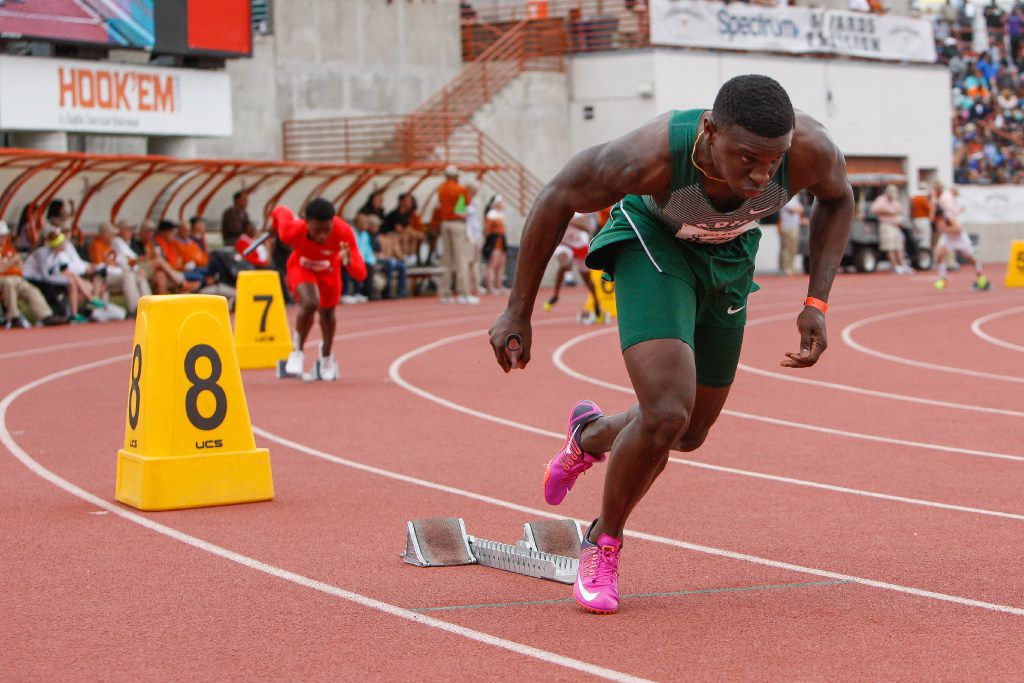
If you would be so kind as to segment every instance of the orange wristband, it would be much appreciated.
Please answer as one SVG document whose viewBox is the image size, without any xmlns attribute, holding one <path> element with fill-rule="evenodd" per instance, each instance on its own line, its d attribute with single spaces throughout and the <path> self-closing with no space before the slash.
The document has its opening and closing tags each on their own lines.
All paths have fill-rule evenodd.
<svg viewBox="0 0 1024 683">
<path fill-rule="evenodd" d="M 807 297 L 804 302 L 804 305 L 816 308 L 823 313 L 827 313 L 828 307 L 827 303 L 819 299 L 812 297 Z"/>
</svg>

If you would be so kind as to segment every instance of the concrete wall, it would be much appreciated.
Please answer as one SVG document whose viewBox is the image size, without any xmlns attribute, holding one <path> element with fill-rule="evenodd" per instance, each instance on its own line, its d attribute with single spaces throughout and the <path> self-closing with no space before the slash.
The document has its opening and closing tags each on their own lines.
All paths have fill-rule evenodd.
<svg viewBox="0 0 1024 683">
<path fill-rule="evenodd" d="M 461 68 L 458 0 L 417 1 L 349 0 L 328 3 L 318 0 L 290 0 L 274 4 L 274 35 L 254 37 L 253 58 L 229 61 L 228 68 L 232 81 L 235 133 L 229 138 L 201 140 L 197 148 L 198 156 L 276 159 L 281 157 L 281 122 L 287 119 L 403 113 L 412 110 L 452 78 Z"/>
</svg>

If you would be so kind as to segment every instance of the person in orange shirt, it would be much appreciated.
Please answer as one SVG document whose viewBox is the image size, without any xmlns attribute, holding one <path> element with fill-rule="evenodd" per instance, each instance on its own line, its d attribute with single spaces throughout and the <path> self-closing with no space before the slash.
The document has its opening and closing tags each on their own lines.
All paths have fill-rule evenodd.
<svg viewBox="0 0 1024 683">
<path fill-rule="evenodd" d="M 201 223 L 201 219 L 194 218 L 188 223 L 184 223 L 178 226 L 176 235 L 173 239 L 173 247 L 177 252 L 180 258 L 180 267 L 187 281 L 204 283 L 206 277 L 209 260 L 209 256 L 199 242 L 193 238 L 193 225 Z"/>
<path fill-rule="evenodd" d="M 164 220 L 159 223 L 153 242 L 157 254 L 167 267 L 163 270 L 169 275 L 167 284 L 162 288 L 183 292 L 193 292 L 198 290 L 203 283 L 186 278 L 185 269 L 186 262 L 176 244 L 176 238 L 175 231 L 179 228 L 172 221 Z M 155 284 L 154 287 L 159 294 L 162 287 Z"/>
<path fill-rule="evenodd" d="M 935 210 L 931 197 L 931 187 L 926 183 L 921 183 L 919 187 L 919 193 L 911 197 L 910 204 L 910 209 L 913 228 L 913 235 L 919 247 L 930 248 Z"/>
<path fill-rule="evenodd" d="M 40 290 L 24 279 L 21 266 L 22 262 L 21 256 L 15 249 L 8 224 L 0 219 L 0 299 L 4 306 L 7 318 L 6 328 L 28 328 L 31 324 L 20 313 L 19 300 L 25 302 L 34 321 L 49 325 L 66 324 L 66 318 L 55 316 Z"/>
<path fill-rule="evenodd" d="M 438 206 L 437 215 L 440 221 L 440 236 L 443 252 L 443 265 L 445 272 L 442 278 L 439 294 L 441 303 L 452 303 L 452 277 L 455 281 L 456 302 L 462 304 L 479 304 L 479 299 L 471 294 L 472 285 L 470 281 L 470 263 L 473 257 L 473 246 L 468 234 L 466 220 L 466 209 L 472 198 L 467 188 L 458 182 L 458 169 L 449 165 L 445 170 L 446 180 L 437 189 Z"/>
</svg>

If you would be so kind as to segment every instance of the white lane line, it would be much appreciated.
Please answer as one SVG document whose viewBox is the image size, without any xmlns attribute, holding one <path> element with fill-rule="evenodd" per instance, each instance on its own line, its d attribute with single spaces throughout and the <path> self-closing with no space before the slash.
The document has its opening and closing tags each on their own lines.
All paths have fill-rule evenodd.
<svg viewBox="0 0 1024 683">
<path fill-rule="evenodd" d="M 1024 515 L 913 498 L 851 488 L 751 471 L 723 467 L 686 459 L 670 457 L 670 462 L 715 471 L 842 493 L 948 510 L 1024 521 Z M 479 336 L 481 332 L 477 331 L 446 337 L 415 349 L 396 359 L 389 369 L 389 375 L 396 384 L 416 395 L 449 409 L 481 419 L 543 436 L 564 440 L 565 435 L 470 408 L 427 391 L 405 380 L 400 373 L 401 366 L 410 359 L 444 346 Z M 573 370 L 564 361 L 563 357 L 566 350 L 583 341 L 613 332 L 614 327 L 580 335 L 569 340 L 556 349 L 552 356 L 553 363 L 561 371 L 575 378 L 617 391 L 633 395 L 632 389 L 593 378 Z M 722 413 L 746 418 L 746 414 L 723 410 Z M 795 426 L 803 426 L 769 418 L 765 420 Z M 1005 459 L 1024 460 L 1024 457 L 1005 455 Z M 1004 454 L 991 454 L 997 458 Z M 270 432 L 262 432 L 269 438 Z"/>
<path fill-rule="evenodd" d="M 932 443 L 900 439 L 856 432 L 798 422 L 727 409 L 722 409 L 723 415 L 781 426 L 839 436 L 848 438 L 929 450 L 933 450 L 966 455 L 1024 462 L 1024 456 L 981 450 L 956 447 Z M 572 347 L 599 335 L 608 334 L 609 330 L 600 330 L 568 340 L 553 352 L 553 361 L 557 368 L 565 374 L 581 381 L 615 391 L 635 396 L 631 387 L 605 381 L 579 372 L 567 365 L 564 360 L 564 354 Z M 767 322 L 768 318 L 763 318 L 748 324 Z"/>
<path fill-rule="evenodd" d="M 740 363 L 738 367 L 742 370 L 757 375 L 784 381 L 831 389 L 845 392 L 910 403 L 975 412 L 1000 415 L 1018 418 L 1024 417 L 1024 412 L 1018 411 L 929 399 L 894 393 L 874 390 L 842 384 L 787 375 L 753 367 Z"/>
<path fill-rule="evenodd" d="M 828 571 L 769 559 L 743 553 L 691 543 L 638 531 L 626 530 L 623 535 L 694 551 L 827 578 L 846 580 L 868 586 L 978 608 L 1024 616 L 1024 609 L 1016 607 L 983 601 Z M 445 344 L 467 339 L 472 334 L 462 334 L 442 339 L 410 351 L 396 359 L 389 368 L 389 375 L 396 384 L 417 395 L 450 409 L 497 423 L 563 440 L 564 434 L 541 429 L 471 409 L 435 395 L 411 384 L 401 376 L 401 367 L 407 361 Z M 405 475 L 396 475 L 383 470 L 376 470 L 380 474 L 448 493 L 453 493 L 492 504 L 549 518 L 560 517 L 547 511 L 535 509 L 470 492 L 411 478 Z M 304 446 L 275 437 L 281 443 L 324 459 L 346 465 L 350 462 Z M 589 524 L 591 520 L 578 520 L 578 524 Z M 359 469 L 367 470 L 368 466 L 358 465 Z M 272 437 L 268 432 L 263 432 L 263 436 Z"/>
<path fill-rule="evenodd" d="M 4 360 L 71 349 L 103 345 L 121 342 L 128 346 L 132 336 L 109 337 L 92 340 L 76 342 L 70 342 L 39 347 L 18 351 L 0 354 L 0 360 Z"/>
<path fill-rule="evenodd" d="M 1024 307 L 1016 307 L 984 316 L 974 320 L 971 324 L 971 329 L 974 334 L 986 341 L 992 344 L 1015 351 L 1024 352 L 1024 345 L 1015 344 L 992 336 L 982 330 L 982 326 L 986 323 L 992 320 L 1009 315 L 1024 312 Z"/>
<path fill-rule="evenodd" d="M 615 681 L 643 681 L 637 677 L 444 621 L 301 575 L 225 548 L 159 523 L 99 497 L 67 481 L 41 465 L 14 441 L 7 428 L 6 417 L 8 408 L 21 395 L 42 385 L 74 374 L 125 360 L 121 355 L 54 373 L 23 385 L 8 394 L 0 403 L 0 442 L 26 467 L 35 474 L 68 493 L 94 506 L 159 534 L 251 569 L 380 612 L 548 663 Z"/>
<path fill-rule="evenodd" d="M 854 331 L 868 325 L 883 321 L 932 311 L 941 310 L 968 305 L 975 305 L 989 302 L 982 300 L 964 302 L 949 303 L 906 309 L 900 311 L 868 317 L 847 325 L 842 331 L 841 335 L 844 342 L 851 348 L 867 355 L 881 359 L 914 367 L 945 372 L 986 379 L 1018 383 L 1024 383 L 1024 377 L 979 371 L 921 361 L 879 351 L 868 347 L 854 340 L 853 335 Z"/>
</svg>

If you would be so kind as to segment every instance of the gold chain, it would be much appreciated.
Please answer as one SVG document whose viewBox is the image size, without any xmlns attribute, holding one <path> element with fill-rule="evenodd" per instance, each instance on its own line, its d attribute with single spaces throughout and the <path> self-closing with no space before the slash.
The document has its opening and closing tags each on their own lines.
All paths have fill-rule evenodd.
<svg viewBox="0 0 1024 683">
<path fill-rule="evenodd" d="M 699 131 L 692 150 L 691 153 L 691 162 L 695 168 L 697 168 L 703 175 L 712 180 L 722 182 L 726 182 L 723 178 L 719 178 L 714 176 L 709 173 L 698 164 L 695 158 L 697 148 L 699 141 L 704 133 L 703 129 Z"/>
</svg>

